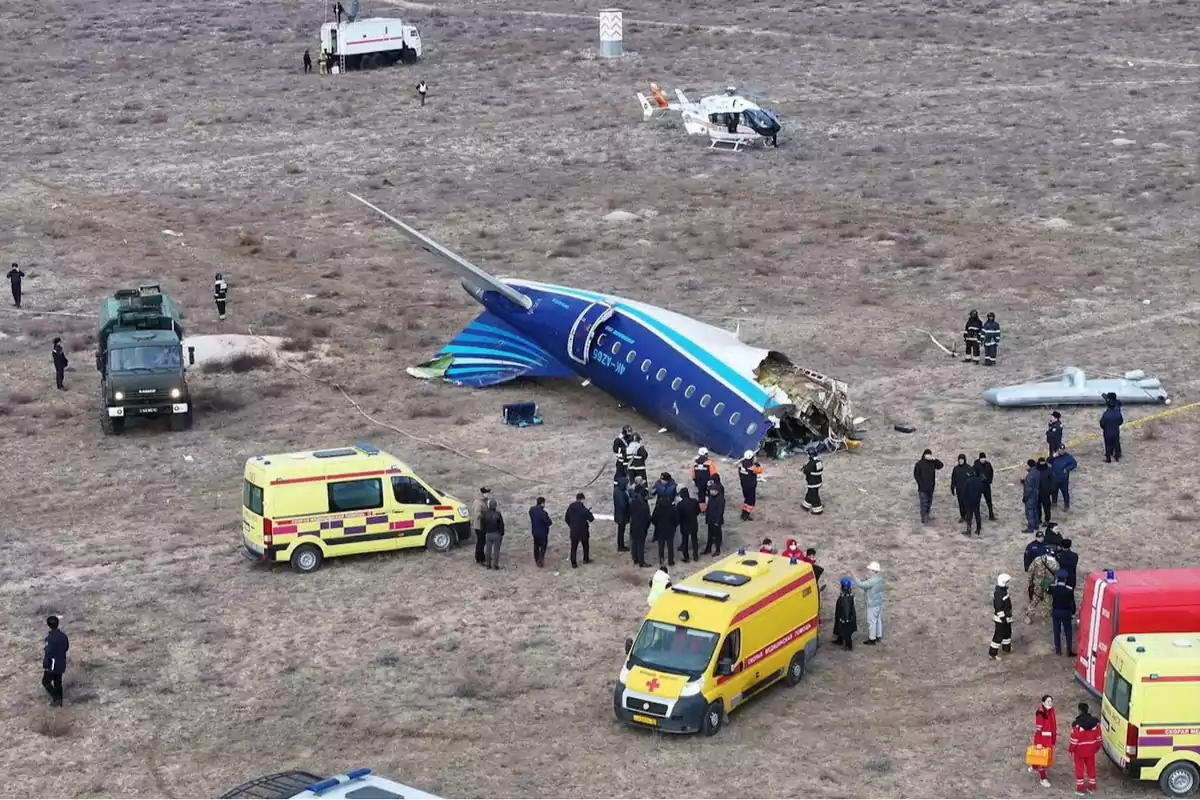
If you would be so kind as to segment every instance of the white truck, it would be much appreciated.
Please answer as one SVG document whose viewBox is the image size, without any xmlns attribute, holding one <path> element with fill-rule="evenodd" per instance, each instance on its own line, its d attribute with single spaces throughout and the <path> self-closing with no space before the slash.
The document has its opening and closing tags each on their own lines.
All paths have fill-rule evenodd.
<svg viewBox="0 0 1200 800">
<path fill-rule="evenodd" d="M 346 71 L 394 64 L 398 62 L 414 63 L 422 55 L 422 44 L 418 29 L 398 18 L 366 18 L 353 21 L 327 22 L 321 26 L 321 50 L 329 56 L 331 66 L 339 65 L 344 55 Z"/>
</svg>

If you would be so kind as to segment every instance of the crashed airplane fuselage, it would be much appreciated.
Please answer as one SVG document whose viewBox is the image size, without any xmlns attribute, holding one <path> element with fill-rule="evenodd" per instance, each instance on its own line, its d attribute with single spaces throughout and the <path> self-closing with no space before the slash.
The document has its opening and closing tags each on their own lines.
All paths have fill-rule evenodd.
<svg viewBox="0 0 1200 800">
<path fill-rule="evenodd" d="M 458 385 L 487 386 L 518 378 L 582 377 L 659 425 L 731 458 L 757 448 L 771 428 L 784 427 L 790 437 L 822 441 L 832 449 L 854 438 L 854 422 L 845 384 L 793 365 L 783 354 L 742 343 L 734 334 L 674 312 L 624 298 L 541 282 L 496 278 L 355 195 L 417 244 L 454 265 L 466 290 L 486 309 L 429 362 L 408 371 L 419 377 L 441 377 Z"/>
</svg>

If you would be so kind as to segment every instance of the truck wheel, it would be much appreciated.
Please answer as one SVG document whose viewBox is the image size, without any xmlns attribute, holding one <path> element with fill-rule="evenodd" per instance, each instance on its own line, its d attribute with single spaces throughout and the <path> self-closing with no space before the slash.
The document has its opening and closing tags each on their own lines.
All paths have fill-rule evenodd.
<svg viewBox="0 0 1200 800">
<path fill-rule="evenodd" d="M 806 673 L 806 664 L 804 652 L 797 652 L 792 658 L 789 664 L 788 671 L 785 679 L 787 686 L 793 687 L 801 683 Z"/>
<path fill-rule="evenodd" d="M 190 410 L 184 414 L 172 414 L 169 419 L 169 426 L 171 431 L 181 431 L 191 429 L 193 418 L 192 413 Z"/>
<path fill-rule="evenodd" d="M 702 732 L 704 736 L 709 737 L 716 735 L 721 729 L 723 723 L 724 711 L 721 701 L 717 700 L 709 704 L 706 710 L 702 725 Z"/>
<path fill-rule="evenodd" d="M 320 549 L 316 545 L 307 544 L 299 547 L 293 552 L 290 561 L 292 567 L 297 571 L 301 573 L 310 573 L 316 571 L 320 566 L 323 560 L 323 555 Z"/>
<path fill-rule="evenodd" d="M 1167 795 L 1173 797 L 1187 797 L 1192 796 L 1200 785 L 1200 770 L 1190 762 L 1180 761 L 1170 764 L 1162 773 L 1159 780 L 1161 790 Z"/>
<path fill-rule="evenodd" d="M 449 552 L 453 547 L 455 543 L 455 536 L 451 528 L 445 525 L 439 525 L 434 528 L 427 534 L 426 543 L 426 547 L 436 552 L 443 553 Z"/>
<path fill-rule="evenodd" d="M 105 435 L 119 435 L 123 432 L 125 419 L 118 417 L 116 418 L 108 416 L 106 410 L 101 419 L 102 430 Z"/>
</svg>

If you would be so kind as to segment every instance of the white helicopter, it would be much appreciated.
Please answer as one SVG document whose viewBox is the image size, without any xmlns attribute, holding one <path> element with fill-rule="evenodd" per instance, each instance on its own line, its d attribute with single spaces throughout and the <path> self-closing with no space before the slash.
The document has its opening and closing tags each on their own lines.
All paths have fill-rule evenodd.
<svg viewBox="0 0 1200 800">
<path fill-rule="evenodd" d="M 703 97 L 699 102 L 691 102 L 682 90 L 676 89 L 678 103 L 670 103 L 656 83 L 650 83 L 650 98 L 642 93 L 636 93 L 646 121 L 671 111 L 679 111 L 688 135 L 708 135 L 711 149 L 726 146 L 736 151 L 754 144 L 777 146 L 777 137 L 781 124 L 776 114 L 739 94 L 734 86 L 727 87 L 724 94 L 714 94 Z"/>
</svg>

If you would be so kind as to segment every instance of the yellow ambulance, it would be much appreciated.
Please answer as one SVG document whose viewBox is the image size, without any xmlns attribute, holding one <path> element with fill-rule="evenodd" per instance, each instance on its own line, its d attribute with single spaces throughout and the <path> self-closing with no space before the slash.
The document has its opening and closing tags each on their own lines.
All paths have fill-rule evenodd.
<svg viewBox="0 0 1200 800">
<path fill-rule="evenodd" d="M 1172 797 L 1193 796 L 1200 790 L 1200 633 L 1156 633 L 1118 636 L 1111 644 L 1102 703 L 1103 748 L 1110 759 L 1131 777 L 1145 781 L 1157 781 L 1165 794 Z"/>
<path fill-rule="evenodd" d="M 628 724 L 670 733 L 714 735 L 720 730 L 729 713 L 780 680 L 793 687 L 802 680 L 818 646 L 819 617 L 818 590 L 811 565 L 797 559 L 740 551 L 673 585 L 654 602 L 636 638 L 625 641 L 626 659 L 614 691 L 615 717 Z"/>
<path fill-rule="evenodd" d="M 329 557 L 421 547 L 444 553 L 471 534 L 468 507 L 459 500 L 432 487 L 403 462 L 369 444 L 357 443 L 351 447 L 252 457 L 245 462 L 243 490 L 243 541 L 247 556 L 256 561 L 287 561 L 300 573 L 314 572 Z"/>
</svg>

